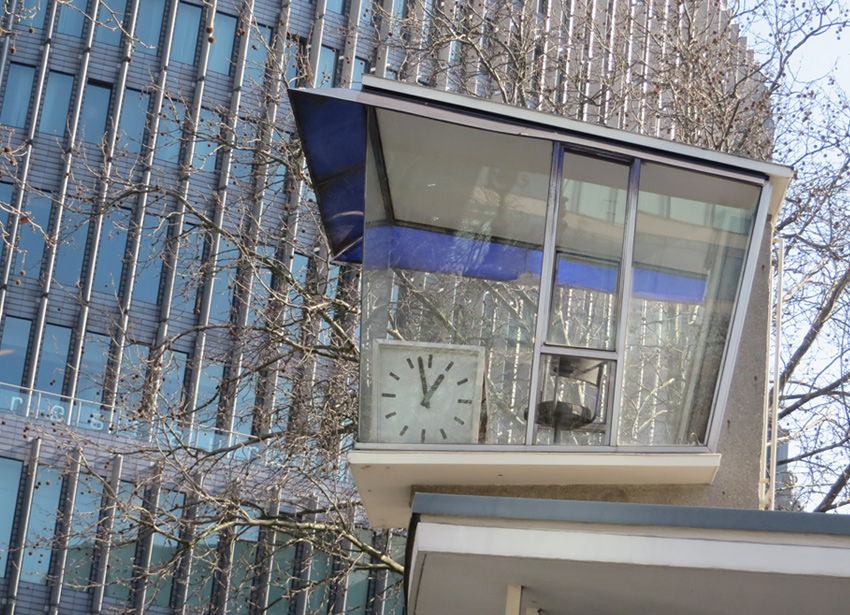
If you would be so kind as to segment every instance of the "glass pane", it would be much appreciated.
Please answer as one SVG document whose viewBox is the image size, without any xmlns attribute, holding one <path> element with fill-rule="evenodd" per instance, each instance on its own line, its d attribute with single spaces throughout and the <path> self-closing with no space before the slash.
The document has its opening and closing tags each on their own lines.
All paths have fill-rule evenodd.
<svg viewBox="0 0 850 615">
<path fill-rule="evenodd" d="M 8 68 L 7 84 L 0 114 L 0 123 L 10 127 L 25 128 L 27 115 L 35 72 L 35 67 L 11 63 Z"/>
<path fill-rule="evenodd" d="M 61 4 L 59 12 L 58 28 L 58 32 L 78 37 L 82 36 L 85 23 L 85 12 L 88 4 L 88 0 L 67 0 Z"/>
<path fill-rule="evenodd" d="M 606 444 L 606 429 L 609 411 L 607 402 L 610 384 L 615 367 L 614 362 L 566 356 L 542 355 L 541 360 L 541 371 L 535 423 L 536 423 L 534 443 L 548 445 L 597 445 Z"/>
<path fill-rule="evenodd" d="M 21 22 L 26 26 L 31 26 L 37 29 L 43 29 L 45 20 L 47 0 L 25 0 L 22 2 L 23 8 L 22 14 L 28 17 Z"/>
<path fill-rule="evenodd" d="M 327 10 L 335 13 L 342 14 L 344 10 L 345 4 L 345 0 L 327 0 L 326 6 Z"/>
<path fill-rule="evenodd" d="M 106 135 L 108 114 L 110 109 L 111 87 L 90 82 L 86 85 L 85 98 L 80 119 L 81 138 L 88 143 L 101 143 Z"/>
<path fill-rule="evenodd" d="M 171 48 L 171 59 L 177 62 L 192 65 L 195 60 L 202 11 L 201 7 L 179 2 Z"/>
<path fill-rule="evenodd" d="M 183 133 L 183 122 L 185 118 L 185 107 L 182 102 L 172 101 L 164 101 L 159 124 L 159 133 L 156 144 L 155 153 L 155 158 L 160 161 L 179 163 L 180 150 Z"/>
<path fill-rule="evenodd" d="M 122 35 L 122 29 L 126 7 L 126 0 L 108 0 L 105 2 L 101 0 L 99 15 L 99 25 L 97 26 L 96 41 L 115 46 L 120 46 Z M 145 10 L 147 10 L 147 1 L 145 4 Z"/>
<path fill-rule="evenodd" d="M 213 363 L 205 363 L 202 368 L 196 401 L 195 412 L 192 420 L 195 437 L 194 445 L 205 450 L 212 450 L 215 443 L 215 429 L 218 411 L 220 387 L 223 379 L 224 371 L 224 365 Z"/>
<path fill-rule="evenodd" d="M 158 409 L 161 414 L 169 414 L 179 409 L 183 398 L 183 388 L 188 358 L 188 354 L 177 351 L 166 351 L 164 355 L 161 376 L 161 384 L 159 392 Z"/>
<path fill-rule="evenodd" d="M 72 329 L 56 325 L 46 324 L 44 332 L 44 338 L 40 359 L 35 388 L 40 391 L 46 392 L 58 395 L 63 393 Z"/>
<path fill-rule="evenodd" d="M 218 139 L 221 122 L 220 117 L 217 113 L 209 109 L 201 109 L 195 139 L 194 154 L 192 164 L 197 170 L 211 172 L 215 171 L 216 161 L 216 153 L 218 146 Z"/>
<path fill-rule="evenodd" d="M 291 537 L 285 534 L 277 534 L 272 563 L 272 571 L 269 592 L 269 606 L 268 611 L 269 615 L 288 615 L 290 603 L 289 598 L 290 585 L 293 575 L 295 559 L 297 554 L 296 549 L 296 541 Z"/>
<path fill-rule="evenodd" d="M 219 252 L 216 261 L 214 283 L 210 313 L 210 321 L 216 323 L 223 323 L 229 321 L 235 281 L 236 270 L 239 254 L 237 247 L 229 240 L 221 238 L 219 242 Z"/>
<path fill-rule="evenodd" d="M 321 46 L 316 79 L 316 87 L 332 87 L 336 86 L 338 57 L 338 51 L 329 47 Z"/>
<path fill-rule="evenodd" d="M 139 530 L 138 523 L 132 520 L 139 517 L 143 501 L 143 495 L 140 488 L 127 481 L 121 481 L 118 489 L 116 514 L 113 526 L 112 542 L 107 569 L 105 595 L 114 598 L 125 600 L 129 597 L 133 566 Z"/>
<path fill-rule="evenodd" d="M 73 91 L 74 76 L 51 71 L 48 76 L 46 91 L 42 107 L 39 128 L 40 132 L 53 134 L 60 137 L 64 135 L 69 113 L 70 102 Z M 63 10 L 70 10 L 70 7 L 64 6 Z"/>
<path fill-rule="evenodd" d="M 749 231 L 760 191 L 756 186 L 645 162 L 642 169 L 635 241 L 632 295 L 629 304 L 627 341 L 619 432 L 620 445 L 695 445 L 704 443 L 716 385 L 749 240 Z M 719 208 L 721 217 L 731 210 L 737 223 L 719 225 L 712 223 Z"/>
<path fill-rule="evenodd" d="M 556 267 L 547 343 L 602 349 L 613 349 L 615 345 L 619 299 L 618 282 L 621 266 L 629 166 L 565 152 L 556 246 Z"/>
<path fill-rule="evenodd" d="M 120 143 L 128 152 L 139 153 L 144 142 L 145 130 L 150 98 L 149 94 L 137 90 L 127 89 L 123 100 L 120 123 L 119 136 Z"/>
<path fill-rule="evenodd" d="M 26 546 L 22 563 L 21 574 L 21 582 L 46 585 L 49 568 L 61 491 L 62 475 L 58 469 L 39 465 L 36 475 L 36 481 L 26 539 Z"/>
<path fill-rule="evenodd" d="M 143 6 L 140 2 L 137 18 L 136 29 L 135 34 L 141 44 L 138 48 L 143 52 L 151 53 L 155 53 L 159 42 L 163 19 L 166 0 L 145 0 Z"/>
<path fill-rule="evenodd" d="M 232 59 L 234 48 L 235 36 L 237 24 L 237 18 L 232 16 L 220 13 L 216 13 L 215 17 L 214 32 L 214 42 L 211 44 L 208 59 L 208 69 L 212 72 L 226 75 L 230 75 L 233 64 Z"/>
<path fill-rule="evenodd" d="M 90 584 L 92 565 L 96 547 L 95 537 L 98 526 L 102 495 L 102 482 L 98 477 L 87 474 L 81 474 L 77 486 L 73 511 L 71 534 L 68 544 L 68 550 L 65 569 L 64 586 L 80 591 L 85 591 Z"/>
<path fill-rule="evenodd" d="M 21 220 L 15 265 L 15 273 L 26 277 L 35 278 L 40 277 L 42 259 L 45 246 L 45 235 L 48 233 L 52 207 L 52 201 L 49 197 L 35 196 L 30 198 L 27 207 L 29 215 L 21 215 Z"/>
<path fill-rule="evenodd" d="M 122 361 L 117 393 L 117 405 L 116 412 L 119 416 L 116 420 L 117 425 L 114 429 L 120 433 L 125 430 L 133 431 L 135 418 L 138 414 L 140 407 L 147 369 L 148 360 L 150 351 L 149 347 L 138 344 L 131 344 L 125 348 Z"/>
<path fill-rule="evenodd" d="M 69 201 L 63 214 L 62 225 L 58 238 L 58 249 L 54 270 L 54 280 L 68 288 L 81 288 L 81 278 L 87 240 L 89 215 L 79 211 L 80 203 Z"/>
<path fill-rule="evenodd" d="M 176 267 L 175 281 L 171 301 L 170 320 L 182 318 L 194 319 L 196 314 L 196 303 L 198 287 L 202 280 L 197 274 L 201 266 L 204 234 L 194 225 L 187 224 L 183 226 L 183 231 L 179 244 Z"/>
<path fill-rule="evenodd" d="M 368 72 L 369 68 L 369 61 L 359 58 L 355 58 L 354 64 L 352 70 L 352 88 L 361 85 L 363 74 Z"/>
<path fill-rule="evenodd" d="M 84 402 L 78 404 L 78 411 L 75 424 L 82 428 L 100 431 L 104 429 L 108 420 L 101 414 L 101 408 L 97 402 L 101 402 L 110 348 L 110 340 L 108 336 L 86 331 L 76 391 L 76 397 Z"/>
<path fill-rule="evenodd" d="M 284 75 L 287 87 L 297 87 L 299 77 L 301 56 L 303 48 L 299 40 L 293 39 L 287 39 L 286 48 L 286 67 Z"/>
<path fill-rule="evenodd" d="M 212 579 L 216 564 L 216 539 L 213 535 L 200 540 L 192 551 L 191 572 L 189 578 L 186 606 L 190 608 L 190 612 L 195 613 L 202 612 L 201 607 L 205 611 L 208 607 L 212 589 Z"/>
<path fill-rule="evenodd" d="M 265 80 L 266 63 L 268 52 L 271 42 L 271 29 L 261 24 L 251 28 L 251 40 L 247 50 L 243 78 L 243 84 L 247 85 L 252 84 L 262 85 Z"/>
<path fill-rule="evenodd" d="M 240 539 L 235 541 L 233 552 L 233 559 L 231 572 L 228 608 L 228 613 L 234 615 L 248 615 L 251 611 L 251 594 L 257 560 L 257 545 L 256 541 L 258 533 L 255 528 L 241 534 Z"/>
<path fill-rule="evenodd" d="M 6 566 L 8 558 L 8 550 L 11 544 L 12 531 L 18 497 L 21 474 L 23 464 L 19 461 L 4 458 L 0 458 L 0 578 L 5 577 Z"/>
<path fill-rule="evenodd" d="M 152 604 L 162 607 L 169 607 L 174 577 L 173 561 L 177 548 L 177 543 L 165 536 L 160 532 L 155 532 L 153 538 L 153 544 L 150 567 L 150 571 L 147 581 L 147 587 Z M 157 526 L 165 533 L 179 534 L 179 524 L 182 517 L 185 495 L 172 491 L 162 491 L 159 498 Z"/>
<path fill-rule="evenodd" d="M 362 338 L 364 368 L 361 407 L 376 414 L 361 413 L 361 441 L 379 441 L 524 443 L 530 372 L 542 260 L 542 248 L 552 154 L 551 143 L 485 132 L 379 110 L 378 117 L 392 206 L 392 220 L 388 218 L 373 158 L 367 158 L 366 193 L 366 226 L 363 273 L 364 312 Z M 425 419 L 420 407 L 444 408 Z M 446 404 L 430 403 L 446 395 Z M 406 340 L 392 344 L 378 340 Z"/>
<path fill-rule="evenodd" d="M 145 215 L 143 226 L 140 230 L 140 241 L 138 259 L 135 275 L 135 282 L 132 299 L 153 304 L 157 304 L 160 287 L 160 280 L 163 264 L 163 253 L 164 241 L 166 233 L 165 220 L 154 216 Z"/>
<path fill-rule="evenodd" d="M 113 209 L 108 212 L 103 219 L 94 280 L 94 290 L 117 297 L 119 293 L 127 239 L 130 213 L 126 210 L 120 209 Z"/>
<path fill-rule="evenodd" d="M 7 245 L 12 243 L 9 233 L 9 213 L 13 207 L 14 187 L 10 184 L 4 183 L 0 183 L 0 256 L 4 253 Z"/>
<path fill-rule="evenodd" d="M 23 385 L 23 378 L 26 361 L 31 325 L 31 321 L 11 316 L 7 316 L 5 320 L 2 339 L 0 346 L 0 380 L 5 383 L 15 385 Z M 8 401 L 4 400 L 4 409 L 14 410 L 7 405 Z"/>
</svg>

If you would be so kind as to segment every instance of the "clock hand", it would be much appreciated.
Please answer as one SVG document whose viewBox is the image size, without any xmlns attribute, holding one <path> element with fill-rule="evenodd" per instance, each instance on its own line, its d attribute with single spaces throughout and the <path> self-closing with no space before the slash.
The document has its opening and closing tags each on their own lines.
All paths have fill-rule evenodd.
<svg viewBox="0 0 850 615">
<path fill-rule="evenodd" d="M 428 388 L 424 366 L 423 358 L 420 355 L 418 358 L 418 365 L 421 383 L 423 396 L 423 400 L 428 394 Z"/>
<path fill-rule="evenodd" d="M 431 398 L 445 378 L 445 374 L 440 374 L 433 383 L 430 388 L 427 392 L 421 404 L 423 406 L 430 409 L 430 400 Z"/>
</svg>

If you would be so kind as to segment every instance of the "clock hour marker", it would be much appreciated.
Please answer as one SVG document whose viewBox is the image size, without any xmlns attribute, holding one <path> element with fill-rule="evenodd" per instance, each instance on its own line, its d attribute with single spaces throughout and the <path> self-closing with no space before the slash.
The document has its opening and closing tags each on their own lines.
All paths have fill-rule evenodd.
<svg viewBox="0 0 850 615">
<path fill-rule="evenodd" d="M 400 377 L 396 374 L 394 372 L 390 372 L 389 374 L 393 379 L 397 381 L 400 380 Z"/>
<path fill-rule="evenodd" d="M 405 434 L 409 427 L 408 425 L 405 425 L 399 433 L 399 436 L 403 436 Z"/>
<path fill-rule="evenodd" d="M 421 434 L 421 443 L 423 443 L 425 442 L 426 434 L 426 429 L 422 429 Z"/>
<path fill-rule="evenodd" d="M 410 369 L 414 369 L 414 365 L 412 359 L 408 357 L 407 360 L 408 366 L 409 364 Z"/>
<path fill-rule="evenodd" d="M 447 372 L 453 367 L 454 363 L 452 360 L 446 367 L 444 371 Z"/>
<path fill-rule="evenodd" d="M 396 394 L 390 393 L 382 393 L 382 397 L 389 398 L 395 398 L 396 396 Z"/>
<path fill-rule="evenodd" d="M 464 384 L 468 382 L 468 378 L 465 378 L 457 382 L 458 387 L 459 386 Z"/>
<path fill-rule="evenodd" d="M 470 399 L 457 399 L 458 403 L 465 404 L 472 404 L 472 400 Z"/>
<path fill-rule="evenodd" d="M 387 414 L 384 417 L 388 419 L 393 417 L 396 416 L 397 413 L 395 412 L 391 412 Z"/>
<path fill-rule="evenodd" d="M 430 369 L 432 368 L 433 356 L 434 355 L 430 354 L 428 356 L 428 368 Z"/>
<path fill-rule="evenodd" d="M 440 429 L 440 433 L 442 437 L 444 440 L 447 439 L 447 435 L 444 429 Z"/>
<path fill-rule="evenodd" d="M 465 422 L 461 419 L 455 415 L 454 420 L 461 425 L 465 425 Z"/>
</svg>

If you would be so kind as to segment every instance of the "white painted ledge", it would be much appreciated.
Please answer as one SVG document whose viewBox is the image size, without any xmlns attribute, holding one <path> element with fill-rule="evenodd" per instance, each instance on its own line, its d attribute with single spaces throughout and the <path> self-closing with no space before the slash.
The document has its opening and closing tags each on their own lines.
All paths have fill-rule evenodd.
<svg viewBox="0 0 850 615">
<path fill-rule="evenodd" d="M 348 462 L 372 527 L 406 527 L 410 519 L 411 487 L 415 485 L 441 486 L 606 485 L 682 485 L 711 484 L 719 467 L 721 455 L 713 453 L 603 453 L 424 451 L 360 450 L 349 452 Z"/>
</svg>

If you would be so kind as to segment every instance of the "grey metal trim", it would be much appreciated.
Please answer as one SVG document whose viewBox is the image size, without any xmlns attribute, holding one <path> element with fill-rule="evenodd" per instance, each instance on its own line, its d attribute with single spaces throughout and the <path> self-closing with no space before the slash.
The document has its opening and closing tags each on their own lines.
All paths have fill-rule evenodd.
<svg viewBox="0 0 850 615">
<path fill-rule="evenodd" d="M 5 615 L 14 615 L 16 607 L 21 575 L 21 570 L 33 501 L 41 442 L 40 438 L 31 441 L 28 459 L 23 466 L 26 470 L 24 487 L 19 512 L 19 524 L 9 554 L 9 566 L 10 572 L 6 589 L 5 604 L 6 602 Z"/>
<path fill-rule="evenodd" d="M 550 355 L 566 356 L 615 361 L 620 357 L 616 350 L 599 350 L 587 348 L 578 348 L 567 346 L 556 346 L 544 341 L 541 345 L 541 352 Z"/>
<path fill-rule="evenodd" d="M 530 520 L 640 526 L 825 535 L 850 536 L 850 518 L 840 515 L 798 512 L 727 509 L 613 502 L 598 502 L 494 497 L 423 493 L 416 493 L 412 506 L 412 515 L 452 516 L 518 520 Z"/>
</svg>

